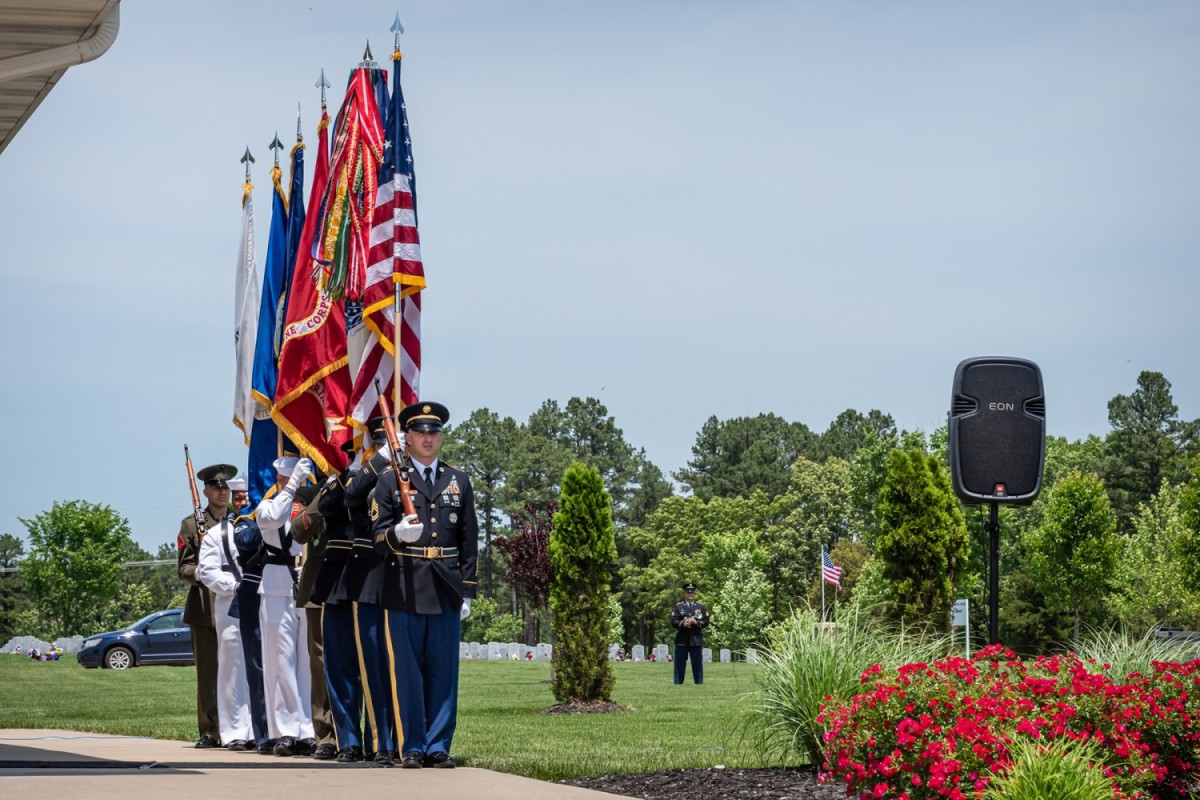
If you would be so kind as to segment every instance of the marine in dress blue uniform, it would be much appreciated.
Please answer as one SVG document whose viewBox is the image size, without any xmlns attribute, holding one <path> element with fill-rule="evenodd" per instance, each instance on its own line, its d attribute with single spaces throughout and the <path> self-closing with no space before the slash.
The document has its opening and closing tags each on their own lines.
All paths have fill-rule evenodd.
<svg viewBox="0 0 1200 800">
<path fill-rule="evenodd" d="M 470 605 L 477 592 L 478 524 L 470 479 L 464 471 L 438 461 L 443 427 L 450 417 L 445 405 L 420 401 L 401 410 L 398 420 L 407 437 L 408 456 L 399 466 L 407 472 L 416 515 L 404 516 L 400 484 L 390 466 L 380 477 L 372 496 L 371 512 L 376 550 L 385 555 L 387 574 L 387 634 L 393 656 L 396 715 L 400 723 L 397 734 L 405 768 L 454 767 L 450 752 L 456 726 L 461 622 L 470 612 Z"/>
</svg>

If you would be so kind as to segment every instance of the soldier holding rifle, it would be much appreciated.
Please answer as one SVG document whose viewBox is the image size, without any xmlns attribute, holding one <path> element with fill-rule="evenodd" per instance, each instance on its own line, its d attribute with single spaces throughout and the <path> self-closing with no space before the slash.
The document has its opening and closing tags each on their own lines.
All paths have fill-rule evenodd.
<svg viewBox="0 0 1200 800">
<path fill-rule="evenodd" d="M 185 459 L 194 512 L 182 520 L 177 542 L 177 565 L 179 577 L 189 585 L 183 618 L 184 623 L 191 627 L 191 643 L 197 675 L 197 717 L 199 737 L 194 746 L 198 748 L 220 747 L 217 694 L 217 642 L 211 594 L 200 582 L 196 574 L 200 544 L 208 528 L 215 528 L 227 517 L 230 494 L 227 481 L 237 476 L 237 468 L 227 464 L 212 465 L 194 474 L 190 455 L 185 444 Z M 203 493 L 209 504 L 202 509 L 196 487 L 197 478 L 204 483 Z"/>
<path fill-rule="evenodd" d="M 478 526 L 471 483 L 465 472 L 439 461 L 443 425 L 450 419 L 445 405 L 419 401 L 400 412 L 399 421 L 406 435 L 409 457 L 399 462 L 393 443 L 393 464 L 381 475 L 372 495 L 370 512 L 376 550 L 387 557 L 387 630 L 394 662 L 397 713 L 401 721 L 397 731 L 403 768 L 454 767 L 450 749 L 456 726 L 461 621 L 467 617 L 477 589 Z"/>
</svg>

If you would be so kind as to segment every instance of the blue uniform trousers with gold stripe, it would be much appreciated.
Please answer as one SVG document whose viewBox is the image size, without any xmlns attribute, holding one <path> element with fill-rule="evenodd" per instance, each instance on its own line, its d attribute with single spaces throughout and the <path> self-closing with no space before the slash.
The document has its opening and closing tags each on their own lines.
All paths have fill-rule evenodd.
<svg viewBox="0 0 1200 800">
<path fill-rule="evenodd" d="M 330 708 L 339 750 L 354 746 L 369 750 L 374 750 L 372 741 L 364 742 L 362 721 L 363 711 L 363 691 L 353 605 L 347 604 L 327 604 L 323 607 L 322 628 L 324 647 L 324 665 Z"/>
<path fill-rule="evenodd" d="M 392 652 L 396 714 L 400 724 L 397 732 L 402 755 L 418 751 L 424 753 L 449 752 L 456 727 L 459 667 L 460 615 L 443 592 L 439 592 L 443 612 L 432 615 L 393 611 L 387 611 L 388 635 Z"/>
<path fill-rule="evenodd" d="M 385 613 L 383 608 L 377 605 L 357 602 L 353 604 L 364 700 L 368 722 L 368 736 L 374 743 L 376 751 L 397 751 L 397 747 L 391 688 L 392 672 L 385 639 Z"/>
</svg>

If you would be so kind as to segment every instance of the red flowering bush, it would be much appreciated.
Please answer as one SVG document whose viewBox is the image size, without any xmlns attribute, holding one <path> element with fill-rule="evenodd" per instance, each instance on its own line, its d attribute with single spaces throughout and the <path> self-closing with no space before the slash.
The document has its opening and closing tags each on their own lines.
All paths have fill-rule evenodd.
<svg viewBox="0 0 1200 800">
<path fill-rule="evenodd" d="M 843 703 L 830 699 L 818 720 L 826 728 L 824 779 L 844 781 L 849 796 L 905 800 L 981 798 L 993 777 L 1011 765 L 1010 746 L 1017 737 L 1043 741 L 1068 740 L 1096 743 L 1104 761 L 1096 765 L 1114 783 L 1113 798 L 1186 798 L 1200 754 L 1200 733 L 1195 722 L 1200 702 L 1200 660 L 1183 664 L 1155 662 L 1150 675 L 1131 674 L 1119 683 L 1105 671 L 1093 672 L 1075 656 L 1042 657 L 1032 662 L 1019 661 L 1012 652 L 992 645 L 970 661 L 962 658 L 904 665 L 890 675 L 877 665 L 861 675 L 866 691 Z"/>
</svg>

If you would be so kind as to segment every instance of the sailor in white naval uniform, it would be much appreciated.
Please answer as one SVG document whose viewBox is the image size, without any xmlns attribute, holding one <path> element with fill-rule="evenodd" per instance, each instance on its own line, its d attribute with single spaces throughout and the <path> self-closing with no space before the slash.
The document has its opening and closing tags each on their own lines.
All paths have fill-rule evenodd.
<svg viewBox="0 0 1200 800">
<path fill-rule="evenodd" d="M 267 553 L 259 591 L 262 601 L 260 609 L 263 655 L 263 671 L 270 739 L 277 740 L 273 752 L 278 756 L 309 755 L 315 743 L 310 704 L 311 691 L 305 613 L 296 607 L 294 592 L 297 575 L 295 560 L 303 551 L 290 535 L 291 520 L 311 498 L 304 497 L 307 491 L 315 492 L 316 487 L 306 487 L 306 481 L 313 473 L 312 461 L 286 456 L 273 462 L 277 473 L 276 491 L 263 499 L 256 509 L 256 518 Z"/>
<path fill-rule="evenodd" d="M 202 539 L 195 576 L 212 593 L 214 622 L 218 646 L 217 659 L 217 692 L 218 718 L 221 741 L 229 750 L 252 749 L 253 738 L 249 705 L 249 692 L 245 669 L 239 621 L 229 613 L 241 575 L 233 538 L 233 523 L 227 518 Z"/>
</svg>

